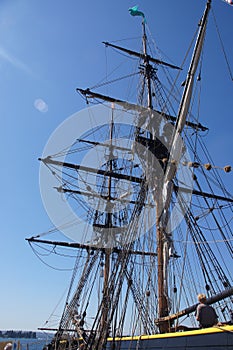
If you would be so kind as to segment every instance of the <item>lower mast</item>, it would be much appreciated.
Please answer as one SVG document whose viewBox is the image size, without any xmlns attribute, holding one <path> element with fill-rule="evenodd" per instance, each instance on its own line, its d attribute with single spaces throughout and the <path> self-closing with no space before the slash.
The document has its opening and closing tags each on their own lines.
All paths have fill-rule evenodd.
<svg viewBox="0 0 233 350">
<path fill-rule="evenodd" d="M 108 335 L 109 332 L 108 327 L 109 327 L 108 323 L 108 319 L 110 307 L 111 299 L 110 301 L 109 288 L 110 264 L 111 248 L 106 248 L 104 251 L 104 272 L 103 295 L 101 325 L 101 329 L 106 331 L 102 333 Z M 113 239 L 111 232 L 113 227 L 112 222 L 112 215 L 110 207 L 112 196 L 112 179 L 109 175 L 108 182 L 108 187 L 107 202 L 106 206 L 107 211 L 106 224 L 105 224 L 107 232 L 110 237 L 106 237 L 107 243 L 109 238 Z M 108 162 L 109 164 L 109 171 L 112 172 L 113 170 L 113 149 L 112 145 L 113 133 L 114 124 L 113 119 L 113 108 L 112 110 L 112 114 L 110 128 L 110 145 L 109 147 L 110 151 L 108 156 L 109 158 Z M 106 339 L 102 339 L 100 344 L 104 344 L 106 341 Z"/>
<path fill-rule="evenodd" d="M 167 288 L 165 280 L 165 272 L 166 274 L 165 267 L 166 269 L 164 258 L 164 253 L 165 255 L 164 248 L 165 250 L 164 243 L 165 243 L 164 236 L 163 228 L 160 225 L 160 219 L 161 213 L 160 208 L 160 204 L 161 203 L 157 202 L 156 211 L 156 229 L 157 251 L 157 261 L 158 269 L 157 267 L 158 281 L 158 312 L 159 318 L 162 318 L 168 316 L 169 312 L 168 307 Z M 159 329 L 161 333 L 164 333 L 169 331 L 169 322 L 165 321 L 159 323 Z"/>
</svg>

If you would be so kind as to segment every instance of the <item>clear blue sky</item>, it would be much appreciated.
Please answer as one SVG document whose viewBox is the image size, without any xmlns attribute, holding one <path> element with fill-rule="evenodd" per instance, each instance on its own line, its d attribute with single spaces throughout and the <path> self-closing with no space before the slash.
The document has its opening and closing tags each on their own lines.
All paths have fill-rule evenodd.
<svg viewBox="0 0 233 350">
<path fill-rule="evenodd" d="M 49 229 L 51 224 L 41 201 L 39 186 L 39 163 L 37 158 L 41 156 L 45 144 L 53 130 L 70 115 L 84 107 L 84 102 L 75 91 L 76 87 L 86 87 L 94 85 L 102 79 L 105 73 L 105 50 L 101 42 L 136 37 L 141 33 L 140 19 L 129 17 L 128 8 L 137 4 L 146 15 L 149 28 L 159 47 L 175 64 L 180 65 L 187 49 L 205 5 L 205 0 L 139 0 L 135 2 L 127 0 L 109 1 L 45 0 L 0 0 L 0 93 L 1 143 L 1 243 L 0 266 L 1 283 L 0 296 L 0 329 L 36 329 L 44 324 L 68 286 L 70 272 L 60 272 L 49 268 L 38 260 L 24 239 Z M 206 106 L 201 121 L 211 129 L 207 139 L 216 164 L 220 166 L 232 163 L 233 89 L 211 14 L 210 21 L 211 34 L 206 37 L 209 41 L 206 54 L 210 71 L 208 78 L 209 83 L 204 90 Z M 233 53 L 232 36 L 233 8 L 220 0 L 213 0 L 213 7 L 231 67 L 233 71 Z M 225 176 L 229 191 L 232 187 L 232 173 Z M 41 109 L 34 102 L 40 98 L 47 104 Z M 64 261 L 59 259 L 53 265 L 62 268 Z M 74 260 L 70 259 L 66 267 L 71 267 Z"/>
</svg>

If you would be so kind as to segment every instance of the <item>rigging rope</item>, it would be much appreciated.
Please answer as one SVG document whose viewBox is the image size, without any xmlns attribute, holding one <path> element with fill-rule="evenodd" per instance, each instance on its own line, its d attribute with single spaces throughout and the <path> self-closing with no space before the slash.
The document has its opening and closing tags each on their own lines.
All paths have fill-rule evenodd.
<svg viewBox="0 0 233 350">
<path fill-rule="evenodd" d="M 229 62 L 226 52 L 226 51 L 224 47 L 223 41 L 221 37 L 221 36 L 217 22 L 213 9 L 212 8 L 212 12 L 216 28 L 220 43 L 224 56 L 227 66 L 230 77 L 233 82 L 233 76 Z"/>
</svg>

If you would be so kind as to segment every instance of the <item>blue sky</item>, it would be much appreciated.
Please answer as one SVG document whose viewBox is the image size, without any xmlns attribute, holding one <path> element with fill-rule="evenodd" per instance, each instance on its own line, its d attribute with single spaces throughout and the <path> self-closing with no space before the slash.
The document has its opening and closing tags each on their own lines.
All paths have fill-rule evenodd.
<svg viewBox="0 0 233 350">
<path fill-rule="evenodd" d="M 85 106 L 83 101 L 75 91 L 76 87 L 86 87 L 94 85 L 102 79 L 105 73 L 105 49 L 100 42 L 136 37 L 141 33 L 140 19 L 129 17 L 128 8 L 137 4 L 146 15 L 149 28 L 159 48 L 177 65 L 181 63 L 195 30 L 205 4 L 205 0 L 179 0 L 175 1 L 153 0 L 138 0 L 137 3 L 127 0 L 110 1 L 44 0 L 0 0 L 0 88 L 1 148 L 1 242 L 0 269 L 1 279 L 0 302 L 0 329 L 27 329 L 32 330 L 42 326 L 67 288 L 70 275 L 69 271 L 56 271 L 42 264 L 36 257 L 26 242 L 25 238 L 47 230 L 52 226 L 41 201 L 39 185 L 39 163 L 37 159 L 42 153 L 47 140 L 56 127 L 65 119 Z M 204 90 L 207 107 L 203 107 L 204 114 L 201 122 L 210 128 L 207 142 L 212 151 L 216 164 L 222 166 L 232 163 L 233 83 L 230 79 L 211 14 L 210 28 L 213 33 L 207 35 L 207 48 L 209 72 L 205 73 L 209 84 Z M 233 55 L 232 36 L 233 8 L 220 0 L 213 0 L 213 8 L 231 68 L 233 69 Z M 224 175 L 230 191 L 232 185 L 232 174 Z M 53 262 L 59 268 L 63 268 L 63 261 Z M 71 267 L 74 259 L 70 259 L 66 267 Z M 40 99 L 46 104 L 36 104 Z M 132 49 L 136 48 L 132 40 Z"/>
</svg>

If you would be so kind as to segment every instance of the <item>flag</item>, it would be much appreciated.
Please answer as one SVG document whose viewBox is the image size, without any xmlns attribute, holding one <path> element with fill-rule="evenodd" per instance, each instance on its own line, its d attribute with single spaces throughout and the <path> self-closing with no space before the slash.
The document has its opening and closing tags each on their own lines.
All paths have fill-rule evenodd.
<svg viewBox="0 0 233 350">
<path fill-rule="evenodd" d="M 145 17 L 144 13 L 138 10 L 138 6 L 133 6 L 135 7 L 129 8 L 130 15 L 131 14 L 133 16 L 142 16 L 145 21 Z"/>
</svg>

